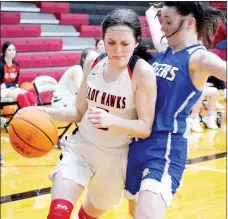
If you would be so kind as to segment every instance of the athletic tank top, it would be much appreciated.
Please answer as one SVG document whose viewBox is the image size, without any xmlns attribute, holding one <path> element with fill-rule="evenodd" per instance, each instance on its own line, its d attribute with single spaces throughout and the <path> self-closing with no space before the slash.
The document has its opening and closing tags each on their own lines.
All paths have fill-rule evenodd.
<svg viewBox="0 0 228 219">
<path fill-rule="evenodd" d="M 198 44 L 197 45 L 193 45 L 173 54 L 172 48 L 168 47 L 164 52 L 159 52 L 150 62 L 155 70 L 157 81 L 157 99 L 156 104 L 155 117 L 152 134 L 155 132 L 169 132 L 183 135 L 188 132 L 189 125 L 187 121 L 190 114 L 192 108 L 202 94 L 202 91 L 199 91 L 193 84 L 190 77 L 189 68 L 189 60 L 192 54 L 196 51 L 200 49 L 204 49 L 206 48 Z"/>
<path fill-rule="evenodd" d="M 123 70 L 117 79 L 113 82 L 106 82 L 103 76 L 105 63 L 108 62 L 108 58 L 106 54 L 101 54 L 95 61 L 93 65 L 92 69 L 87 78 L 87 96 L 88 108 L 100 108 L 105 110 L 111 114 L 127 119 L 132 120 L 137 118 L 135 102 L 135 96 L 132 89 L 132 83 L 131 79 L 134 67 L 138 59 L 138 56 L 132 56 L 127 67 Z M 101 146 L 108 147 L 118 147 L 127 146 L 132 140 L 128 135 L 113 127 L 102 129 L 93 128 L 91 124 L 87 120 L 88 109 L 83 117 L 79 127 L 79 131 L 82 136 L 87 140 Z"/>
</svg>

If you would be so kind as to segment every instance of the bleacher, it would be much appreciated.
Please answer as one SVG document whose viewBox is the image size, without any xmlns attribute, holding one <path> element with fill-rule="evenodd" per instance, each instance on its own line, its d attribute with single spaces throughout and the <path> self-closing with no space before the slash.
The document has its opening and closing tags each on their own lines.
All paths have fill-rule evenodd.
<svg viewBox="0 0 228 219">
<path fill-rule="evenodd" d="M 87 47 L 94 47 L 95 43 L 95 38 L 101 38 L 101 23 L 107 13 L 120 5 L 116 4 L 111 4 L 92 2 L 36 2 L 2 2 L 1 7 L 1 45 L 6 41 L 10 40 L 15 44 L 17 51 L 16 61 L 20 62 L 21 72 L 19 82 L 30 81 L 34 80 L 38 76 L 47 74 L 59 80 L 64 71 L 70 66 L 74 65 L 79 61 L 80 55 L 80 51 Z M 152 43 L 148 27 L 145 27 L 144 36 L 144 41 L 149 47 Z M 139 14 L 144 15 L 145 11 L 148 7 L 144 2 L 144 6 L 132 6 Z M 139 17 L 146 25 L 145 16 Z"/>
<path fill-rule="evenodd" d="M 1 2 L 1 46 L 6 41 L 11 41 L 15 44 L 17 51 L 16 61 L 18 61 L 21 67 L 19 83 L 26 81 L 33 81 L 38 75 L 49 75 L 59 80 L 65 70 L 79 61 L 81 50 L 87 47 L 94 47 L 95 43 L 95 38 L 101 38 L 101 23 L 107 13 L 120 6 L 124 6 L 129 7 L 129 2 L 114 1 L 106 2 L 95 2 L 90 1 L 86 2 Z M 151 37 L 145 17 L 145 12 L 149 6 L 148 2 L 131 2 L 131 8 L 139 14 L 141 20 L 144 25 L 143 42 L 149 49 L 153 49 Z M 225 11 L 226 9 L 226 2 L 212 2 L 213 6 Z M 223 55 L 223 59 L 226 59 L 226 55 Z"/>
</svg>

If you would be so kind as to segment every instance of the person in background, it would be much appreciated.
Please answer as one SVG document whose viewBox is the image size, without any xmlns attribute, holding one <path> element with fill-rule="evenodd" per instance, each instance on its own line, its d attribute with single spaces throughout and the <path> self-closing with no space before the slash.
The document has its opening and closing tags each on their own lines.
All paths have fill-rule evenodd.
<svg viewBox="0 0 228 219">
<path fill-rule="evenodd" d="M 37 105 L 37 101 L 35 96 L 33 93 L 18 87 L 18 81 L 20 73 L 20 69 L 19 65 L 14 59 L 16 55 L 16 50 L 15 46 L 12 42 L 6 41 L 2 46 L 2 54 L 0 60 L 0 73 L 1 95 L 1 102 L 9 102 L 18 101 L 21 106 L 22 107 L 26 106 Z"/>
<path fill-rule="evenodd" d="M 75 107 L 77 93 L 78 93 L 83 77 L 83 70 L 85 62 L 90 59 L 94 57 L 96 58 L 98 54 L 97 54 L 95 50 L 91 48 L 87 48 L 82 51 L 79 63 L 76 65 L 68 69 L 62 76 L 59 81 L 56 89 L 53 95 L 51 102 L 52 107 L 56 108 Z"/>
<path fill-rule="evenodd" d="M 98 54 L 105 53 L 105 49 L 104 40 L 102 39 L 96 39 L 95 45 L 95 49 Z"/>
</svg>

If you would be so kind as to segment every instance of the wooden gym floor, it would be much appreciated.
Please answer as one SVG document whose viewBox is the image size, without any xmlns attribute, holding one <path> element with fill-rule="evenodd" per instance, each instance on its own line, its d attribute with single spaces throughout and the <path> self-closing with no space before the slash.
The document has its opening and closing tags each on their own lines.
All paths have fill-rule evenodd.
<svg viewBox="0 0 228 219">
<path fill-rule="evenodd" d="M 224 121 L 222 127 L 216 131 L 212 130 L 205 130 L 204 133 L 191 133 L 190 141 L 188 162 L 181 187 L 178 191 L 166 215 L 165 219 L 226 219 L 226 161 L 227 157 L 226 142 L 226 121 Z M 8 138 L 8 134 L 1 128 L 1 149 L 6 163 L 1 166 L 1 219 L 45 219 L 49 210 L 50 198 L 50 190 L 51 182 L 47 176 L 55 166 L 61 151 L 60 149 L 55 149 L 45 156 L 38 159 L 28 159 L 23 157 L 16 153 L 10 144 Z M 128 219 L 132 218 L 128 214 L 128 203 L 124 199 L 121 208 L 111 210 L 104 214 L 100 219 Z M 79 202 L 75 207 L 71 219 L 74 219 L 85 195 L 84 193 Z"/>
</svg>

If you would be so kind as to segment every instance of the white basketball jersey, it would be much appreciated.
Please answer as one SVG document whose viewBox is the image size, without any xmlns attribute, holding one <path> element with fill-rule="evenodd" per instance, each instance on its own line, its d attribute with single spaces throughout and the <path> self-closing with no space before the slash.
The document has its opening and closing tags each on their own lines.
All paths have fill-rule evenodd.
<svg viewBox="0 0 228 219">
<path fill-rule="evenodd" d="M 131 78 L 134 66 L 138 58 L 137 56 L 132 56 L 128 65 L 119 76 L 117 80 L 113 82 L 105 82 L 103 77 L 104 67 L 104 63 L 109 60 L 106 54 L 101 54 L 97 59 L 94 64 L 92 69 L 87 78 L 87 96 L 88 108 L 100 108 L 105 110 L 111 114 L 127 119 L 132 120 L 137 118 L 135 102 L 135 96 L 132 89 L 132 83 Z M 91 126 L 93 125 L 89 123 L 87 119 L 87 110 L 79 126 L 79 131 L 82 136 L 87 140 L 94 143 L 94 144 L 106 147 L 119 147 L 126 146 L 132 141 L 131 137 L 116 128 L 112 127 L 105 129 L 98 129 Z"/>
</svg>

